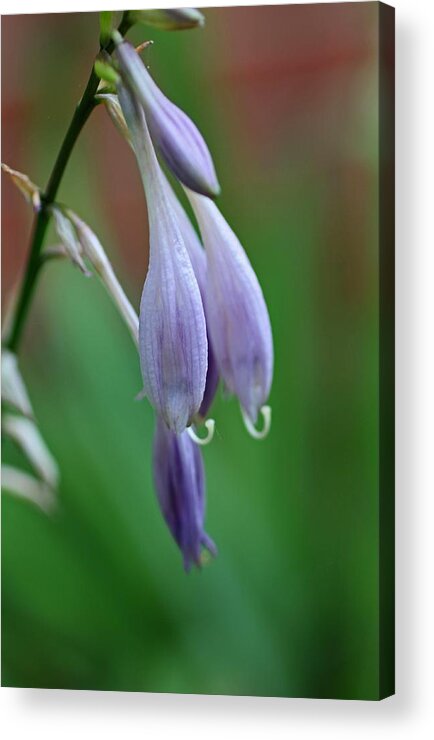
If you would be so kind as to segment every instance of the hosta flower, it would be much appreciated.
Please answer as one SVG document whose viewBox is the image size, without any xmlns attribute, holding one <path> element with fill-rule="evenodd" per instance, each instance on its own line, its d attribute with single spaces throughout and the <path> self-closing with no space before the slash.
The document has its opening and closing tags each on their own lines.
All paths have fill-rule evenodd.
<svg viewBox="0 0 434 740">
<path fill-rule="evenodd" d="M 189 255 L 202 297 L 203 306 L 205 310 L 206 275 L 206 255 L 195 230 L 189 218 L 165 176 L 163 176 L 167 197 L 176 217 L 184 243 Z M 208 365 L 205 390 L 198 416 L 202 419 L 206 417 L 214 398 L 217 389 L 219 378 L 217 365 L 208 332 Z M 114 124 L 125 140 L 131 145 L 131 137 L 117 96 L 110 94 L 101 94 L 96 97 L 103 102 Z"/>
<path fill-rule="evenodd" d="M 202 547 L 206 548 L 211 554 L 216 555 L 216 547 L 204 530 L 205 502 L 205 488 L 204 469 L 200 449 L 191 439 L 186 431 L 179 435 L 175 434 L 157 417 L 154 444 L 154 477 L 158 500 L 162 513 L 174 539 L 182 552 L 186 571 L 194 564 L 200 566 Z"/>
<path fill-rule="evenodd" d="M 202 299 L 206 318 L 206 283 L 207 277 L 206 254 L 197 234 L 188 216 L 169 183 L 164 177 L 166 186 L 168 199 L 172 207 L 180 229 L 184 243 L 187 249 L 199 287 Z M 208 364 L 206 382 L 204 394 L 198 416 L 203 419 L 206 417 L 214 399 L 219 380 L 219 374 L 211 339 L 207 330 L 208 344 Z"/>
<path fill-rule="evenodd" d="M 211 156 L 204 139 L 190 118 L 164 95 L 153 80 L 133 47 L 117 35 L 116 57 L 118 61 L 122 79 L 143 107 L 151 136 L 173 174 L 185 185 L 194 191 L 213 197 L 217 196 L 220 190 Z"/>
<path fill-rule="evenodd" d="M 126 87 L 120 86 L 119 98 L 131 136 L 146 194 L 148 210 L 150 238 L 150 252 L 149 267 L 141 299 L 139 323 L 139 349 L 145 395 L 173 432 L 180 433 L 190 424 L 200 408 L 204 393 L 207 370 L 207 336 L 204 312 L 197 280 L 172 207 L 168 198 L 166 185 L 153 148 L 142 110 Z"/>
<path fill-rule="evenodd" d="M 270 409 L 264 406 L 267 400 L 272 382 L 273 362 L 273 347 L 270 321 L 262 291 L 254 271 L 241 244 L 213 202 L 203 196 L 186 191 L 198 221 L 207 256 L 206 308 L 208 327 L 220 373 L 228 389 L 238 396 L 249 431 L 255 436 L 263 436 L 253 429 L 260 410 L 264 411 L 266 431 L 269 424 Z"/>
</svg>

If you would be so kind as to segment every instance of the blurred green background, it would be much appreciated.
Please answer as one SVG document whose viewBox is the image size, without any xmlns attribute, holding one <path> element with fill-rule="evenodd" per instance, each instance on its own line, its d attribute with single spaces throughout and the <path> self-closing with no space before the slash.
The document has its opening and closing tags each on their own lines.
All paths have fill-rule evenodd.
<svg viewBox="0 0 434 740">
<path fill-rule="evenodd" d="M 223 190 L 219 205 L 244 245 L 261 281 L 271 314 L 276 356 L 272 395 L 273 429 L 262 444 L 247 437 L 236 404 L 219 396 L 214 409 L 218 433 L 204 453 L 207 473 L 207 530 L 219 546 L 219 556 L 201 572 L 183 573 L 181 557 L 160 516 L 153 489 L 150 459 L 154 421 L 148 404 L 133 401 L 141 386 L 138 359 L 127 332 L 97 279 L 87 280 L 69 265 L 50 264 L 41 278 L 21 349 L 21 365 L 42 432 L 61 469 L 59 512 L 50 518 L 11 496 L 3 496 L 3 684 L 10 686 L 375 699 L 379 694 L 378 507 L 378 249 L 377 176 L 378 154 L 378 4 L 360 4 L 207 9 L 205 29 L 172 34 L 136 27 L 129 35 L 132 41 L 155 40 L 144 56 L 160 86 L 198 123 L 212 151 Z M 97 48 L 98 16 L 93 13 L 3 17 L 3 160 L 44 186 L 75 104 L 80 96 Z M 101 110 L 97 110 L 80 138 L 61 187 L 60 199 L 79 213 L 99 234 L 134 304 L 138 304 L 147 264 L 147 211 L 133 157 Z M 31 212 L 7 180 L 3 182 L 3 299 L 7 299 L 22 273 L 31 226 Z M 17 453 L 4 444 L 3 459 L 17 459 Z"/>
</svg>

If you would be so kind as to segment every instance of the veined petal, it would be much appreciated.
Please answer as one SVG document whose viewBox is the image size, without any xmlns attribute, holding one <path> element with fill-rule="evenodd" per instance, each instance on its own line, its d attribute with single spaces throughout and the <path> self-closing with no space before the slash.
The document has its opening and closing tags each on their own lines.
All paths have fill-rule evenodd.
<svg viewBox="0 0 434 740">
<path fill-rule="evenodd" d="M 237 395 L 241 404 L 252 423 L 256 423 L 259 410 L 267 400 L 272 382 L 273 362 L 273 347 L 270 321 L 262 291 L 254 271 L 241 244 L 213 202 L 202 196 L 186 190 L 198 221 L 207 256 L 206 314 L 211 339 L 220 373 L 228 389 Z"/>
<path fill-rule="evenodd" d="M 133 47 L 123 40 L 116 48 L 116 54 L 122 78 L 144 109 L 151 136 L 174 175 L 185 185 L 195 191 L 214 198 L 220 191 L 212 159 L 205 141 L 195 125 L 188 116 L 165 96 L 155 83 Z"/>
<path fill-rule="evenodd" d="M 191 261 L 201 294 L 206 320 L 207 318 L 206 297 L 207 275 L 206 253 L 194 228 L 187 214 L 166 178 L 164 177 L 167 195 L 174 212 L 186 247 Z M 215 396 L 219 381 L 219 372 L 209 332 L 207 326 L 208 350 L 208 364 L 205 389 L 198 415 L 201 419 L 206 418 Z"/>
<path fill-rule="evenodd" d="M 157 412 L 174 432 L 181 433 L 190 423 L 199 410 L 204 393 L 207 368 L 207 338 L 204 311 L 196 277 L 174 213 L 168 198 L 163 176 L 154 152 L 143 111 L 125 86 L 120 86 L 119 98 L 130 132 L 147 198 L 150 238 L 150 260 L 141 300 L 139 324 L 139 342 L 141 366 L 145 393 Z"/>
<path fill-rule="evenodd" d="M 200 566 L 202 546 L 207 548 L 211 554 L 216 555 L 216 548 L 213 542 L 204 531 L 205 501 L 205 483 L 204 468 L 200 449 L 190 438 L 187 431 L 177 436 L 157 417 L 154 441 L 154 477 L 158 500 L 162 513 L 172 535 L 183 554 L 185 571 L 189 571 L 193 564 Z"/>
</svg>

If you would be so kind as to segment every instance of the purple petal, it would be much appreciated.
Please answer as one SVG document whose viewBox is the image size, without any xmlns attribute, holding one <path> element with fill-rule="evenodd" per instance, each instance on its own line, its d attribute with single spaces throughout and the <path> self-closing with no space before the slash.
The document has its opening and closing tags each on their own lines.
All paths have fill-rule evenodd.
<svg viewBox="0 0 434 740">
<path fill-rule="evenodd" d="M 195 274 L 200 290 L 205 311 L 205 318 L 207 318 L 206 302 L 205 298 L 206 294 L 207 278 L 207 266 L 206 253 L 190 220 L 181 204 L 166 178 L 165 179 L 167 194 L 179 225 L 184 243 L 187 249 Z M 207 328 L 208 344 L 208 365 L 205 389 L 201 406 L 199 412 L 199 416 L 203 419 L 205 419 L 212 404 L 218 387 L 219 379 L 218 367 L 212 345 L 208 329 Z"/>
<path fill-rule="evenodd" d="M 213 542 L 204 531 L 205 501 L 205 481 L 203 461 L 200 450 L 185 431 L 179 436 L 170 431 L 162 420 L 157 417 L 154 441 L 154 453 L 153 457 L 155 485 L 160 508 L 173 537 L 183 554 L 184 566 L 187 572 L 194 563 L 199 566 L 202 547 L 208 549 L 212 554 L 216 554 L 216 548 Z"/>
<path fill-rule="evenodd" d="M 237 395 L 248 417 L 255 423 L 260 409 L 265 404 L 271 387 L 273 367 L 273 347 L 270 320 L 261 288 L 251 265 L 243 248 L 214 203 L 207 198 L 187 191 L 198 221 L 207 256 L 207 285 L 205 297 L 208 329 L 220 373 L 228 389 Z"/>
</svg>

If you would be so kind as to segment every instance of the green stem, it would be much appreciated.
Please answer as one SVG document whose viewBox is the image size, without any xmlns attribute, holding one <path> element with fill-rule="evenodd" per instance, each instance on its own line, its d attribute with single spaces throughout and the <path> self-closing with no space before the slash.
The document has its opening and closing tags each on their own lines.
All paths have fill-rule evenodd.
<svg viewBox="0 0 434 740">
<path fill-rule="evenodd" d="M 15 310 L 13 322 L 9 336 L 5 343 L 10 350 L 16 351 L 19 344 L 41 266 L 45 263 L 41 258 L 41 252 L 51 215 L 50 207 L 54 202 L 69 159 L 79 135 L 95 106 L 95 96 L 99 83 L 99 79 L 93 68 L 81 100 L 77 106 L 54 165 L 45 193 L 41 196 L 42 204 L 36 218 L 33 230 L 28 260 L 19 296 Z M 122 18 L 118 31 L 124 36 L 130 26 L 126 11 Z M 113 51 L 114 45 L 111 41 L 104 50 L 109 54 Z"/>
</svg>

